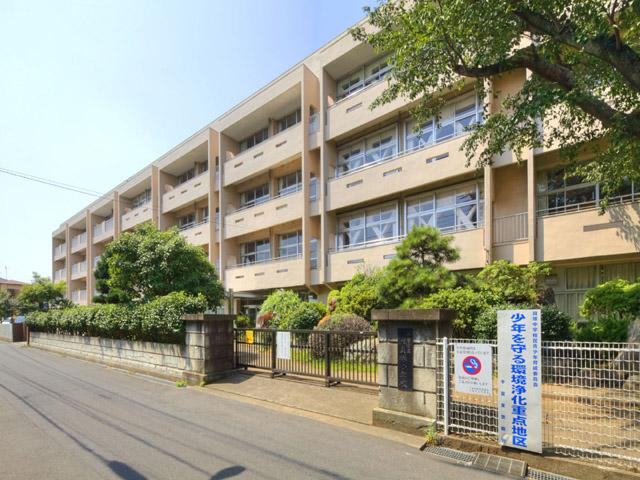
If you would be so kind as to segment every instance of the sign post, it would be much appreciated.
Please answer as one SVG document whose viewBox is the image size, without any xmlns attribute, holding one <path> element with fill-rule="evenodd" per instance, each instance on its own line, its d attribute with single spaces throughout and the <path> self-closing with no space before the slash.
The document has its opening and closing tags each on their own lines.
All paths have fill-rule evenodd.
<svg viewBox="0 0 640 480">
<path fill-rule="evenodd" d="M 454 359 L 455 365 L 454 369 L 455 373 L 455 387 L 456 391 L 463 393 L 491 396 L 493 392 L 492 363 L 492 346 L 488 344 L 456 343 Z"/>
<path fill-rule="evenodd" d="M 542 453 L 541 378 L 541 314 L 540 310 L 503 310 L 497 312 L 498 330 L 498 438 L 501 445 L 535 452 Z"/>
</svg>

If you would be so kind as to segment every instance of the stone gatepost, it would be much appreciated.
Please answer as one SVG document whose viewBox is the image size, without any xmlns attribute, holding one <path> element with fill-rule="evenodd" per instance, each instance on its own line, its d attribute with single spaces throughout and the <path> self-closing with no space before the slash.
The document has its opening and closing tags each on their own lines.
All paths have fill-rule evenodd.
<svg viewBox="0 0 640 480">
<path fill-rule="evenodd" d="M 421 433 L 421 429 L 430 426 L 437 416 L 437 389 L 436 374 L 437 366 L 436 339 L 451 335 L 455 311 L 446 309 L 426 309 L 404 310 L 372 310 L 372 319 L 378 322 L 379 344 L 377 354 L 378 382 L 380 388 L 378 407 L 373 410 L 373 424 L 412 433 Z"/>
<path fill-rule="evenodd" d="M 233 323 L 236 315 L 222 314 L 196 314 L 186 315 L 182 318 L 186 323 L 186 331 L 184 351 L 184 357 L 191 359 L 191 363 L 183 373 L 183 378 L 190 384 L 198 384 L 202 382 L 211 382 L 228 374 L 235 368 L 234 355 L 234 338 Z"/>
</svg>

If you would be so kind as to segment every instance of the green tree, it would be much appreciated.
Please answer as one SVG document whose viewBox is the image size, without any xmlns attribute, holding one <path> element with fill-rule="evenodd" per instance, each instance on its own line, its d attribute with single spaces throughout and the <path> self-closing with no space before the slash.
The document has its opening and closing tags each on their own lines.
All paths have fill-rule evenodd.
<svg viewBox="0 0 640 480">
<path fill-rule="evenodd" d="M 551 273 L 551 268 L 547 263 L 537 262 L 532 262 L 524 266 L 517 265 L 503 259 L 499 259 L 486 266 L 477 275 L 479 289 L 492 297 L 491 303 L 530 304 L 538 304 L 538 298 L 544 291 L 544 279 Z"/>
<path fill-rule="evenodd" d="M 205 296 L 209 309 L 218 306 L 223 298 L 224 291 L 213 266 L 202 249 L 187 242 L 175 228 L 165 231 L 160 231 L 150 222 L 145 222 L 130 232 L 126 232 L 107 246 L 97 266 L 98 275 L 97 286 L 100 295 L 97 300 L 103 302 L 132 302 L 149 301 L 173 292 L 182 292 L 194 296 L 200 294 Z"/>
<path fill-rule="evenodd" d="M 473 81 L 481 99 L 488 93 L 488 79 L 513 72 L 531 72 L 520 91 L 505 95 L 501 111 L 495 111 L 473 130 L 463 146 L 469 163 L 477 156 L 479 165 L 489 164 L 494 156 L 512 149 L 520 160 L 522 150 L 559 143 L 568 159 L 573 160 L 584 146 L 595 160 L 578 169 L 588 180 L 601 182 L 601 193 L 608 197 L 616 192 L 626 177 L 640 179 L 640 1 L 566 0 L 400 0 L 383 3 L 373 10 L 367 9 L 369 22 L 374 28 L 358 28 L 353 31 L 355 37 L 371 44 L 379 52 L 390 52 L 392 69 L 388 89 L 374 102 L 374 106 L 387 103 L 400 96 L 419 101 L 413 113 L 420 123 L 439 113 L 444 103 L 443 94 L 461 89 L 466 84 Z M 538 125 L 541 118 L 550 121 L 543 138 Z"/>
<path fill-rule="evenodd" d="M 443 288 L 453 287 L 456 282 L 455 276 L 445 267 L 443 263 L 451 263 L 459 259 L 459 251 L 452 245 L 453 236 L 442 236 L 438 229 L 428 226 L 423 227 L 414 227 L 396 249 L 396 256 L 390 261 L 380 282 L 379 291 L 380 297 L 388 307 L 395 307 L 401 304 L 405 299 L 423 297 Z"/>
<path fill-rule="evenodd" d="M 32 283 L 23 287 L 18 294 L 16 298 L 17 309 L 20 313 L 25 314 L 36 311 L 46 311 L 50 309 L 62 308 L 70 305 L 70 302 L 64 297 L 66 290 L 66 286 L 65 282 L 60 282 L 54 283 L 49 278 L 41 276 L 34 271 Z"/>
<path fill-rule="evenodd" d="M 586 291 L 582 306 L 580 308 L 581 315 L 585 317 L 590 317 L 597 314 L 630 316 L 635 317 L 640 316 L 640 283 L 631 283 L 622 279 L 616 279 L 604 283 Z"/>
<path fill-rule="evenodd" d="M 380 307 L 384 303 L 380 297 L 379 286 L 384 274 L 383 270 L 379 269 L 371 269 L 357 272 L 341 289 L 331 291 L 328 297 L 329 304 L 335 298 L 335 313 L 339 313 L 354 314 L 369 320 L 371 319 L 371 310 Z"/>
<path fill-rule="evenodd" d="M 284 328 L 292 322 L 293 314 L 300 306 L 303 303 L 300 297 L 294 291 L 290 290 L 278 289 L 271 293 L 263 302 L 259 314 L 262 315 L 271 313 L 273 318 L 269 321 L 270 326 L 274 326 L 278 328 Z"/>
<path fill-rule="evenodd" d="M 12 316 L 15 310 L 15 304 L 14 300 L 6 290 L 0 290 L 0 321 L 5 318 Z"/>
</svg>

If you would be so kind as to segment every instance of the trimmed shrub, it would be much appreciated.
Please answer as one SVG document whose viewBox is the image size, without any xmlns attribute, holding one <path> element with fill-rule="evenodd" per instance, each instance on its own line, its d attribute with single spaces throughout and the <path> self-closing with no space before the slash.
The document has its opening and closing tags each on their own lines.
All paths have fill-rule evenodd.
<svg viewBox="0 0 640 480">
<path fill-rule="evenodd" d="M 631 283 L 625 280 L 619 279 L 607 282 L 587 291 L 581 309 L 581 316 L 588 317 L 598 314 L 628 316 L 640 316 L 640 283 Z"/>
<path fill-rule="evenodd" d="M 454 336 L 465 338 L 471 336 L 476 320 L 480 314 L 489 308 L 486 297 L 483 293 L 475 291 L 469 287 L 460 287 L 452 289 L 442 290 L 424 298 L 415 300 L 411 299 L 404 302 L 401 308 L 448 308 L 456 310 L 457 314 L 457 318 L 454 322 Z"/>
<path fill-rule="evenodd" d="M 368 321 L 363 318 L 356 315 L 336 313 L 330 316 L 329 320 L 321 326 L 319 325 L 314 328 L 315 331 L 328 331 L 342 334 L 331 336 L 331 344 L 332 358 L 339 358 L 342 354 L 347 346 L 352 344 L 361 340 L 361 336 L 355 332 L 367 332 L 371 331 L 371 326 Z M 322 357 L 325 353 L 325 335 L 311 334 L 309 338 L 309 345 L 312 355 L 316 357 Z"/>
<path fill-rule="evenodd" d="M 620 315 L 616 313 L 601 314 L 596 320 L 591 320 L 575 327 L 575 336 L 578 341 L 591 342 L 626 342 L 627 340 L 629 326 L 634 319 L 632 315 Z"/>
<path fill-rule="evenodd" d="M 235 326 L 238 328 L 249 328 L 253 326 L 252 323 L 253 323 L 250 318 L 246 315 L 242 314 L 238 314 L 235 321 Z"/>
<path fill-rule="evenodd" d="M 311 329 L 315 327 L 326 312 L 326 309 L 323 304 L 312 302 L 302 302 L 293 311 L 287 319 L 286 322 L 282 322 L 279 324 L 279 328 L 286 329 Z"/>
<path fill-rule="evenodd" d="M 268 321 L 268 327 L 283 328 L 291 321 L 291 314 L 303 303 L 299 296 L 294 291 L 290 290 L 279 289 L 273 292 L 266 298 L 261 307 L 260 312 L 260 316 L 272 312 L 273 318 Z"/>
<path fill-rule="evenodd" d="M 185 314 L 203 312 L 207 306 L 207 299 L 201 295 L 195 297 L 187 295 L 183 292 L 175 292 L 143 304 L 78 306 L 65 309 L 45 312 L 35 312 L 27 316 L 26 321 L 32 331 L 120 339 L 166 343 L 184 343 L 185 324 L 181 317 Z"/>
<path fill-rule="evenodd" d="M 379 285 L 383 275 L 383 271 L 378 269 L 358 272 L 339 290 L 334 290 L 329 293 L 328 300 L 329 305 L 334 305 L 332 310 L 336 313 L 343 313 L 356 315 L 364 318 L 370 321 L 371 310 L 380 307 L 382 304 L 379 293 Z"/>
</svg>

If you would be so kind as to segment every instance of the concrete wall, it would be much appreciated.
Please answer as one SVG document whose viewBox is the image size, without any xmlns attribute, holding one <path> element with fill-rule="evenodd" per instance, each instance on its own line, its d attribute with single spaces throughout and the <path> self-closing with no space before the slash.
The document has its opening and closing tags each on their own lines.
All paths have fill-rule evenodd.
<svg viewBox="0 0 640 480">
<path fill-rule="evenodd" d="M 164 377 L 175 379 L 181 379 L 185 370 L 196 371 L 204 366 L 204 347 L 110 339 L 36 332 L 32 332 L 30 336 L 30 346 L 52 351 L 79 358 L 97 362 L 116 367 L 147 372 Z"/>
</svg>

